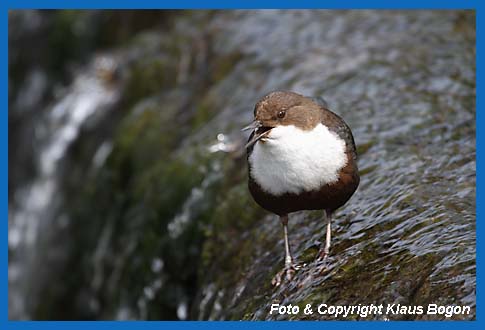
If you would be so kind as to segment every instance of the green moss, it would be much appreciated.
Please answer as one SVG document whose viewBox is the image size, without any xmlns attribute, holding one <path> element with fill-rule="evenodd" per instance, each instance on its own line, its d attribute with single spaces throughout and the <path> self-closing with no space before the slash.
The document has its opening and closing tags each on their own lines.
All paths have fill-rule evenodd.
<svg viewBox="0 0 485 330">
<path fill-rule="evenodd" d="M 366 153 L 374 144 L 374 141 L 368 141 L 370 142 L 358 144 L 356 147 L 358 156 L 359 155 L 362 155 Z"/>
<path fill-rule="evenodd" d="M 176 67 L 173 63 L 173 59 L 170 57 L 156 56 L 158 57 L 149 58 L 139 62 L 135 63 L 129 72 L 129 77 L 125 91 L 124 100 L 128 106 L 132 105 L 147 96 L 155 95 L 174 85 L 176 81 L 177 73 Z"/>
<path fill-rule="evenodd" d="M 60 10 L 58 11 L 52 12 L 51 26 L 47 35 L 46 39 L 49 49 L 54 50 L 49 54 L 48 63 L 48 70 L 56 76 L 63 74 L 64 67 L 68 62 L 80 60 L 88 50 L 86 46 L 89 44 L 89 35 L 85 33 L 79 33 L 76 29 L 76 25 L 86 17 L 86 11 L 70 10 Z"/>
<path fill-rule="evenodd" d="M 221 190 L 226 192 L 218 196 L 215 209 L 213 211 L 211 222 L 207 227 L 205 233 L 208 239 L 204 245 L 202 253 L 203 267 L 212 267 L 215 265 L 222 270 L 233 270 L 225 273 L 236 277 L 238 273 L 234 271 L 234 268 L 243 270 L 243 265 L 246 265 L 252 261 L 251 254 L 253 241 L 243 240 L 233 235 L 251 229 L 255 222 L 260 220 L 265 213 L 260 207 L 255 204 L 247 190 L 246 182 L 242 182 L 226 190 Z M 230 245 L 232 248 L 221 251 L 221 247 L 225 247 Z M 234 253 L 238 254 L 237 258 L 234 258 Z M 226 280 L 234 281 L 236 278 Z"/>
<path fill-rule="evenodd" d="M 191 125 L 193 130 L 196 130 L 208 122 L 213 115 L 218 111 L 217 107 L 212 100 L 212 99 L 209 95 L 201 101 L 197 103 L 197 109 L 195 114 L 192 120 L 192 124 Z"/>
<path fill-rule="evenodd" d="M 234 52 L 224 56 L 220 56 L 216 62 L 213 65 L 211 76 L 213 82 L 216 83 L 220 81 L 226 77 L 234 68 L 239 61 L 243 58 L 243 54 L 239 52 Z"/>
<path fill-rule="evenodd" d="M 157 210 L 158 215 L 163 218 L 173 216 L 174 213 L 186 199 L 188 194 L 193 187 L 200 184 L 202 176 L 196 169 L 180 160 L 174 160 L 166 163 L 162 162 L 156 163 L 153 167 L 149 168 L 140 175 L 134 185 L 133 189 L 134 197 L 139 200 L 143 200 L 146 205 Z"/>
<path fill-rule="evenodd" d="M 299 262 L 304 263 L 310 263 L 314 261 L 319 251 L 319 247 L 315 246 L 311 246 L 311 247 L 305 250 L 299 257 Z"/>
<path fill-rule="evenodd" d="M 362 169 L 359 169 L 359 172 L 360 176 L 363 176 L 373 172 L 374 171 L 379 167 L 376 165 L 372 165 L 374 166 L 369 166 Z"/>
</svg>

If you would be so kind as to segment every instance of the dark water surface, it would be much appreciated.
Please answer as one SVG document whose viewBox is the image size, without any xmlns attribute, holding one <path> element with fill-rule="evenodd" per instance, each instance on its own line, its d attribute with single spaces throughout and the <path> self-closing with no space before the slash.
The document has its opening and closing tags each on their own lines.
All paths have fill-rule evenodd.
<svg viewBox="0 0 485 330">
<path fill-rule="evenodd" d="M 9 153 L 9 313 L 10 319 L 327 319 L 330 315 L 270 315 L 272 303 L 300 306 L 378 304 L 426 305 L 471 305 L 469 315 L 454 315 L 451 319 L 474 319 L 476 275 L 475 214 L 475 17 L 472 11 L 260 11 L 175 12 L 10 12 L 9 17 L 10 64 Z M 263 95 L 277 88 L 325 98 L 329 106 L 352 127 L 359 154 L 361 185 L 348 204 L 335 214 L 331 256 L 324 274 L 316 274 L 313 260 L 324 237 L 323 212 L 301 212 L 290 215 L 290 242 L 295 256 L 304 266 L 293 281 L 274 289 L 269 281 L 283 265 L 284 252 L 281 225 L 274 215 L 267 214 L 252 201 L 246 186 L 245 136 L 239 129 L 251 120 L 254 103 Z M 34 61 L 24 51 L 40 31 L 60 31 Z M 445 319 L 444 315 L 390 315 L 369 315 L 365 319 Z M 64 60 L 63 66 L 55 67 L 48 60 L 56 56 Z M 111 30 L 123 21 L 124 32 Z"/>
</svg>

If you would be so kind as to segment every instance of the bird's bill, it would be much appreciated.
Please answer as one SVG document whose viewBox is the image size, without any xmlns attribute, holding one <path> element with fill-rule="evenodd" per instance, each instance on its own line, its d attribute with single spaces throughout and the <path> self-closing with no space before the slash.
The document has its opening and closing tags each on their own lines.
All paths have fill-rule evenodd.
<svg viewBox="0 0 485 330">
<path fill-rule="evenodd" d="M 255 119 L 252 123 L 245 127 L 241 129 L 241 131 L 252 130 L 254 130 L 262 126 L 262 123 L 260 121 L 256 120 Z"/>
<path fill-rule="evenodd" d="M 255 120 L 255 121 L 241 130 L 247 130 L 252 129 L 253 131 L 251 139 L 249 140 L 245 146 L 245 148 L 248 148 L 252 146 L 258 141 L 268 135 L 271 129 L 271 127 L 264 127 L 260 121 Z"/>
</svg>

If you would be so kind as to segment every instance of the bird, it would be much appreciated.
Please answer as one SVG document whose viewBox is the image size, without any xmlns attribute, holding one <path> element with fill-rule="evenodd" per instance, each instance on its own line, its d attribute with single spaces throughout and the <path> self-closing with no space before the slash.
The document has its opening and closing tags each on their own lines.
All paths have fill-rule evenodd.
<svg viewBox="0 0 485 330">
<path fill-rule="evenodd" d="M 290 91 L 274 91 L 261 98 L 254 107 L 254 121 L 242 129 L 251 131 L 246 147 L 248 167 L 248 187 L 254 201 L 264 209 L 278 215 L 283 228 L 285 255 L 285 267 L 272 278 L 272 285 L 279 286 L 283 280 L 291 281 L 295 273 L 300 267 L 291 255 L 288 233 L 288 214 L 304 210 L 324 210 L 326 221 L 326 243 L 320 247 L 316 260 L 323 261 L 329 256 L 331 241 L 331 221 L 334 211 L 341 207 L 349 200 L 356 190 L 360 181 L 357 163 L 357 152 L 351 129 L 341 117 L 329 110 L 325 102 Z"/>
</svg>

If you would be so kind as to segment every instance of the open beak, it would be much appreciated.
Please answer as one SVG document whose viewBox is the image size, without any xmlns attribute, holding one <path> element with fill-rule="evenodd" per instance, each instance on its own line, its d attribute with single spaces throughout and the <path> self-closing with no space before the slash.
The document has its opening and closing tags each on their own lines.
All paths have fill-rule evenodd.
<svg viewBox="0 0 485 330">
<path fill-rule="evenodd" d="M 243 131 L 250 130 L 254 130 L 260 127 L 262 127 L 262 123 L 260 121 L 256 120 L 255 119 L 252 123 L 245 127 L 240 130 Z"/>
<path fill-rule="evenodd" d="M 268 135 L 272 128 L 273 127 L 265 127 L 260 121 L 256 120 L 254 120 L 251 124 L 243 128 L 242 131 L 249 130 L 253 130 L 252 136 L 245 146 L 245 148 L 248 148 L 252 146 L 258 141 L 264 137 Z"/>
</svg>

